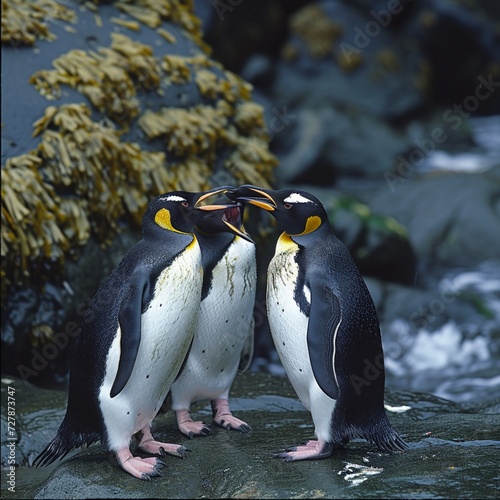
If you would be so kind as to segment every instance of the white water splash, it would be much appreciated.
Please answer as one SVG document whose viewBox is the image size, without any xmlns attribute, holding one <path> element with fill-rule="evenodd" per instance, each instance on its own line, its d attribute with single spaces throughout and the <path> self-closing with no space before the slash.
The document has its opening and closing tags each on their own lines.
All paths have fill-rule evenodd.
<svg viewBox="0 0 500 500">
<path fill-rule="evenodd" d="M 352 486 L 357 486 L 367 480 L 369 477 L 380 474 L 385 469 L 358 464 L 346 462 L 344 463 L 346 464 L 342 470 L 337 473 L 340 475 L 345 473 L 344 479 L 349 482 L 350 482 Z"/>
<path fill-rule="evenodd" d="M 399 406 L 391 406 L 387 404 L 384 404 L 384 408 L 388 411 L 395 413 L 403 413 L 411 409 L 413 407 L 405 405 Z"/>
<path fill-rule="evenodd" d="M 455 154 L 451 154 L 443 150 L 436 150 L 429 154 L 418 168 L 419 172 L 425 173 L 436 171 L 441 171 L 467 173 L 479 173 L 487 171 L 499 164 L 500 150 L 500 116 L 495 116 L 469 118 L 469 122 L 474 140 L 477 145 L 479 150 L 476 152 L 466 152 Z"/>
<path fill-rule="evenodd" d="M 464 340 L 460 329 L 454 321 L 450 321 L 437 330 L 431 332 L 425 329 L 420 330 L 413 344 L 405 357 L 405 364 L 410 366 L 416 371 L 431 369 L 435 370 L 444 369 L 451 366 L 462 366 L 489 359 L 490 355 L 486 338 L 480 337 Z"/>
<path fill-rule="evenodd" d="M 407 317 L 395 318 L 384 326 L 384 339 L 385 363 L 389 384 L 398 389 L 427 392 L 458 402 L 475 401 L 485 401 L 500 395 L 500 378 L 498 369 L 500 321 L 500 260 L 490 260 L 482 263 L 475 268 L 447 273 L 435 287 L 435 302 L 443 306 L 442 311 L 434 314 L 433 321 L 418 329 Z M 451 315 L 458 310 L 461 303 L 477 313 L 458 318 Z M 437 325 L 433 327 L 434 319 Z"/>
</svg>

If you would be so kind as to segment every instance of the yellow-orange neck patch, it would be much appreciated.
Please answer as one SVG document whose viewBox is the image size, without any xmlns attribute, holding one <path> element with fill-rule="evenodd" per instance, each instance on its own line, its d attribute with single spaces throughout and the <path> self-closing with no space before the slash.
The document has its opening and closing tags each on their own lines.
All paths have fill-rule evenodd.
<svg viewBox="0 0 500 500">
<path fill-rule="evenodd" d="M 288 252 L 292 251 L 296 251 L 297 247 L 297 245 L 292 239 L 290 235 L 289 235 L 285 232 L 283 232 L 278 239 L 276 246 L 276 253 Z"/>
<path fill-rule="evenodd" d="M 322 222 L 320 217 L 315 215 L 313 216 L 308 217 L 306 223 L 305 228 L 303 232 L 293 236 L 299 236 L 308 234 L 318 229 L 320 226 Z"/>
<path fill-rule="evenodd" d="M 177 230 L 173 226 L 171 222 L 171 212 L 167 209 L 163 208 L 158 210 L 156 214 L 154 219 L 156 224 L 157 224 L 164 229 L 178 233 L 183 234 L 190 234 L 185 232 Z"/>
</svg>

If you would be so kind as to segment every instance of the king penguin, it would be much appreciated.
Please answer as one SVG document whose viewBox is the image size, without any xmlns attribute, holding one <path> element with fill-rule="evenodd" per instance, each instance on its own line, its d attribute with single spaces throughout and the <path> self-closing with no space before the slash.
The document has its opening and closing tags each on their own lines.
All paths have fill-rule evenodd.
<svg viewBox="0 0 500 500">
<path fill-rule="evenodd" d="M 223 232 L 222 224 L 228 223 L 246 235 L 242 225 L 243 207 L 235 204 L 232 209 L 227 208 L 222 219 L 218 216 L 201 218 L 196 227 L 196 235 L 200 245 L 204 275 L 199 316 L 194 338 L 187 361 L 171 389 L 172 408 L 175 412 L 179 430 L 190 438 L 209 434 L 212 428 L 208 423 L 192 420 L 189 411 L 191 403 L 210 399 L 215 425 L 247 433 L 252 429 L 247 423 L 233 416 L 229 408 L 229 391 L 238 371 L 244 371 L 250 364 L 253 353 L 254 324 L 253 315 L 256 286 L 256 253 L 253 241 L 240 234 Z M 217 204 L 207 209 L 217 209 Z"/>
<path fill-rule="evenodd" d="M 74 448 L 100 440 L 107 450 L 114 452 L 121 467 L 135 477 L 145 480 L 159 474 L 163 462 L 155 457 L 141 458 L 130 452 L 131 437 L 140 432 L 141 436 L 138 447 L 145 452 L 156 455 L 169 454 L 183 458 L 186 450 L 183 446 L 155 441 L 151 433 L 151 424 L 182 365 L 192 341 L 199 309 L 203 280 L 200 246 L 194 233 L 194 226 L 205 216 L 214 217 L 215 211 L 196 206 L 206 198 L 225 190 L 221 188 L 204 193 L 172 192 L 155 198 L 148 205 L 142 222 L 143 238 L 128 251 L 111 275 L 105 280 L 92 300 L 82 322 L 71 365 L 67 411 L 56 435 L 34 462 L 35 465 L 45 465 L 63 457 Z M 225 230 L 233 231 L 237 229 L 224 224 Z M 216 212 L 222 217 L 224 212 L 222 208 Z"/>
<path fill-rule="evenodd" d="M 266 300 L 269 324 L 276 349 L 289 379 L 303 405 L 311 412 L 317 439 L 289 448 L 276 456 L 288 461 L 326 458 L 337 448 L 358 437 L 366 439 L 384 450 L 403 450 L 408 447 L 389 422 L 384 407 L 385 370 L 379 322 L 371 296 L 347 248 L 335 235 L 322 203 L 310 193 L 298 190 L 269 190 L 254 186 L 246 185 L 226 194 L 229 198 L 249 203 L 270 212 L 277 220 L 283 231 L 277 242 L 275 253 L 268 267 Z"/>
</svg>

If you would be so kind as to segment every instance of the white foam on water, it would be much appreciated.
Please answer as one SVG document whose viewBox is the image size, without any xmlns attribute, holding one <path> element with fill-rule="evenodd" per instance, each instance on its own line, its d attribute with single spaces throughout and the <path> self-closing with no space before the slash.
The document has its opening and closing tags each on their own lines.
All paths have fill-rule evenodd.
<svg viewBox="0 0 500 500">
<path fill-rule="evenodd" d="M 337 473 L 340 475 L 345 473 L 344 479 L 349 482 L 350 482 L 352 486 L 357 486 L 362 483 L 368 479 L 372 476 L 380 474 L 384 469 L 382 468 L 372 467 L 364 465 L 346 462 L 344 463 L 346 464 L 342 470 Z"/>
</svg>

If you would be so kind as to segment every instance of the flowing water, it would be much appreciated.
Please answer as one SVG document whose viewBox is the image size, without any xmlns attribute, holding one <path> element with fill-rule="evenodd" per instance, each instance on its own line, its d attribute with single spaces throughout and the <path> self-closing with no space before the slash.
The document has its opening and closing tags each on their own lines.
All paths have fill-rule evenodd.
<svg viewBox="0 0 500 500">
<path fill-rule="evenodd" d="M 391 321 L 384 331 L 384 338 L 387 379 L 388 386 L 400 389 L 431 393 L 456 402 L 482 402 L 500 397 L 500 261 L 487 261 L 478 266 L 476 270 L 454 271 L 442 278 L 438 284 L 438 290 L 448 291 L 448 295 L 440 295 L 451 300 L 462 297 L 471 299 L 479 312 L 467 321 L 458 321 L 452 317 L 448 321 L 434 329 L 428 328 L 414 329 L 408 320 L 398 318 Z"/>
</svg>

